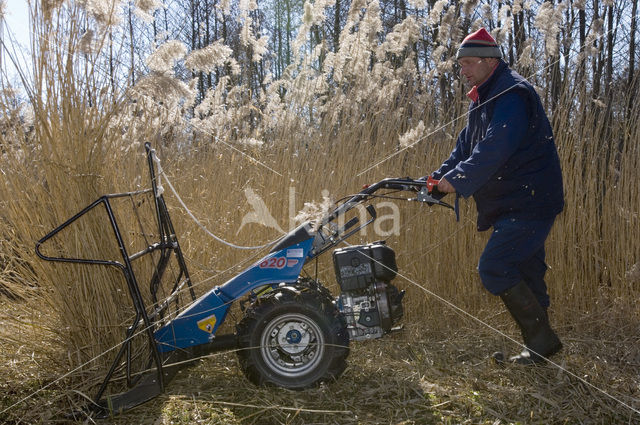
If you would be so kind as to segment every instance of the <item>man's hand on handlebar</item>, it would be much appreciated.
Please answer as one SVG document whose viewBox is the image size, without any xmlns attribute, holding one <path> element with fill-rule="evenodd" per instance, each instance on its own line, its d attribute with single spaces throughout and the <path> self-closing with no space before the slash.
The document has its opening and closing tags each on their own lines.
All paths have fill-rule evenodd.
<svg viewBox="0 0 640 425">
<path fill-rule="evenodd" d="M 454 187 L 443 177 L 439 181 L 436 187 L 440 192 L 447 193 L 455 193 L 456 191 Z"/>
</svg>

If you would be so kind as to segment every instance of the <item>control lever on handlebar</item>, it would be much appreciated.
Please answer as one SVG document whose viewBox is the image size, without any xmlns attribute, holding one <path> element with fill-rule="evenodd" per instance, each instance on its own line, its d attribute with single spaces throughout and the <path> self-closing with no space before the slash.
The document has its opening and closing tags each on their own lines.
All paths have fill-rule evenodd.
<svg viewBox="0 0 640 425">
<path fill-rule="evenodd" d="M 370 215 L 373 220 L 375 220 L 377 217 L 377 213 L 373 205 L 372 204 L 368 204 L 370 205 L 367 205 L 366 210 Z"/>
<path fill-rule="evenodd" d="M 452 206 L 440 200 L 447 194 L 444 192 L 439 191 L 437 185 L 440 181 L 429 176 L 424 187 L 420 191 L 417 196 L 415 200 L 420 202 L 424 202 L 430 205 L 437 204 L 451 209 L 455 209 Z"/>
</svg>

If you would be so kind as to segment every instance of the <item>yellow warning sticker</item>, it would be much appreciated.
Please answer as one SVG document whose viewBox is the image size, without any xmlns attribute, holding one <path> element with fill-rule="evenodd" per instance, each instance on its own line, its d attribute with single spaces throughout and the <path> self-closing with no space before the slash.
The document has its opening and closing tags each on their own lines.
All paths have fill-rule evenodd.
<svg viewBox="0 0 640 425">
<path fill-rule="evenodd" d="M 209 333 L 213 333 L 215 326 L 216 322 L 216 318 L 215 314 L 205 318 L 197 322 L 198 327 L 202 330 Z"/>
</svg>

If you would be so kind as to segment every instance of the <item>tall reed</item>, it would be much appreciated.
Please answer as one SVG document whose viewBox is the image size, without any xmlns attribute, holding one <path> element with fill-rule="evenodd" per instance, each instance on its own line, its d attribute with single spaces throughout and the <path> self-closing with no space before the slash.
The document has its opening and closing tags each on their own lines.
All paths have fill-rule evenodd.
<svg viewBox="0 0 640 425">
<path fill-rule="evenodd" d="M 186 204 L 208 229 L 234 244 L 254 246 L 272 241 L 295 224 L 291 219 L 309 201 L 321 202 L 325 189 L 334 200 L 359 190 L 362 185 L 388 176 L 424 176 L 436 169 L 452 149 L 458 131 L 464 126 L 467 103 L 461 84 L 455 82 L 457 97 L 448 103 L 438 97 L 438 84 L 416 72 L 411 56 L 402 65 L 388 59 L 399 46 L 380 43 L 376 36 L 379 20 L 374 7 L 350 15 L 339 51 L 327 57 L 322 68 L 317 67 L 319 52 L 298 51 L 297 60 L 279 81 L 273 81 L 259 97 L 250 97 L 245 86 L 235 86 L 226 77 L 192 113 L 193 89 L 167 70 L 154 72 L 134 86 L 118 90 L 103 68 L 93 66 L 100 55 L 80 52 L 80 22 L 87 18 L 79 8 L 65 7 L 56 20 L 41 11 L 36 11 L 33 74 L 29 102 L 34 118 L 23 126 L 9 119 L 14 112 L 9 98 L 3 99 L 3 116 L 10 129 L 3 138 L 4 157 L 0 183 L 0 225 L 6 269 L 2 275 L 5 291 L 23 298 L 27 308 L 48 312 L 43 327 L 56 343 L 47 354 L 66 370 L 96 357 L 94 378 L 110 363 L 99 355 L 120 342 L 132 313 L 122 276 L 107 268 L 47 264 L 37 259 L 32 248 L 40 237 L 100 195 L 148 187 L 142 143 L 150 140 L 158 151 L 165 172 Z M 574 99 L 568 86 L 552 115 L 564 175 L 566 209 L 558 218 L 548 243 L 549 283 L 555 320 L 571 323 L 577 312 L 586 313 L 611 308 L 632 309 L 640 286 L 640 191 L 635 178 L 640 165 L 638 113 L 626 121 L 593 119 L 603 113 L 586 98 Z M 488 234 L 476 232 L 474 202 L 462 200 L 460 223 L 448 210 L 398 202 L 399 234 L 388 236 L 388 242 L 396 251 L 402 276 L 394 282 L 406 291 L 406 320 L 439 324 L 430 319 L 451 308 L 443 299 L 472 314 L 491 318 L 500 309 L 480 284 L 475 266 Z M 199 294 L 228 279 L 262 253 L 234 250 L 211 239 L 184 212 L 169 190 L 165 195 Z M 50 249 L 87 258 L 114 258 L 119 254 L 103 218 L 99 213 L 89 216 Z M 277 227 L 241 221 L 252 210 L 247 198 L 252 192 L 264 202 Z M 319 262 L 319 279 L 336 289 L 329 255 Z M 372 229 L 350 243 L 364 242 L 381 238 Z M 123 221 L 135 228 L 135 216 L 122 213 Z M 399 48 L 414 42 L 417 33 L 411 33 Z M 392 211 L 390 206 L 380 206 L 382 214 Z M 37 344 L 25 333 L 25 344 Z M 305 271 L 315 275 L 315 264 Z M 327 85 L 329 78 L 340 84 Z M 618 101 L 627 104 L 622 93 Z"/>
</svg>

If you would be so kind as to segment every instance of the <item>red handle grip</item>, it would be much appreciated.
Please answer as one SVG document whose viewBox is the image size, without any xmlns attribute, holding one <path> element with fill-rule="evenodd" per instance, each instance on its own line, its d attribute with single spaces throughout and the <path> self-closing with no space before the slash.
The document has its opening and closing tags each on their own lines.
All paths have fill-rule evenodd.
<svg viewBox="0 0 640 425">
<path fill-rule="evenodd" d="M 434 188 L 438 185 L 439 182 L 440 181 L 435 179 L 430 176 L 428 176 L 426 183 L 427 190 L 430 194 L 432 192 Z"/>
</svg>

